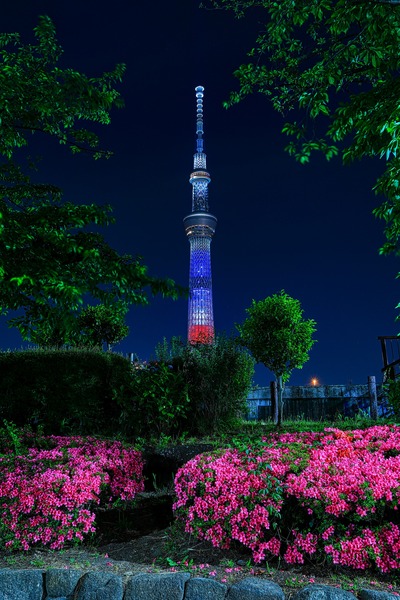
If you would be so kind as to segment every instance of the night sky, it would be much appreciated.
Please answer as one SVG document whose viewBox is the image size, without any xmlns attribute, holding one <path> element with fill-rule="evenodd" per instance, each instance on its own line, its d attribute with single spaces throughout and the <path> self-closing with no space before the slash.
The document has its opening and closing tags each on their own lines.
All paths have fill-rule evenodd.
<svg viewBox="0 0 400 600">
<path fill-rule="evenodd" d="M 102 146 L 115 151 L 110 161 L 95 161 L 83 155 L 71 157 L 66 149 L 49 140 L 43 147 L 40 179 L 63 188 L 65 200 L 113 205 L 117 224 L 103 231 L 108 242 L 122 253 L 141 254 L 152 275 L 171 278 L 181 285 L 188 285 L 189 247 L 181 220 L 191 211 L 191 187 L 188 181 L 195 150 L 195 86 L 204 85 L 205 152 L 212 181 L 209 187 L 210 211 L 218 217 L 218 227 L 212 243 L 214 318 L 217 332 L 232 332 L 244 318 L 253 298 L 259 300 L 282 289 L 301 301 L 305 317 L 317 320 L 317 340 L 303 369 L 294 371 L 289 383 L 303 386 L 316 376 L 322 384 L 365 383 L 369 374 L 381 381 L 381 355 L 377 335 L 395 335 L 398 331 L 395 306 L 400 300 L 400 286 L 395 276 L 400 267 L 399 258 L 379 256 L 378 250 L 383 241 L 383 224 L 370 214 L 380 201 L 371 190 L 385 164 L 371 160 L 344 167 L 339 157 L 329 162 L 317 155 L 308 166 L 300 166 L 283 151 L 288 139 L 280 133 L 284 120 L 273 111 L 266 98 L 256 94 L 227 112 L 221 104 L 238 85 L 232 73 L 245 59 L 260 26 L 257 15 L 251 20 L 237 20 L 228 12 L 199 10 L 197 0 L 183 0 L 131 2 L 116 0 L 104 6 L 92 0 L 14 0 L 1 8 L 1 32 L 21 32 L 25 41 L 32 42 L 38 15 L 47 14 L 54 20 L 64 53 L 62 64 L 95 77 L 124 61 L 128 69 L 120 89 L 127 107 L 113 112 L 111 125 L 100 130 Z M 156 298 L 146 307 L 133 307 L 128 315 L 131 335 L 114 349 L 137 354 L 142 359 L 150 358 L 156 344 L 164 337 L 187 336 L 187 299 L 175 301 Z M 1 349 L 21 346 L 19 334 L 3 325 Z M 272 377 L 264 367 L 258 368 L 255 382 L 266 385 Z"/>
</svg>

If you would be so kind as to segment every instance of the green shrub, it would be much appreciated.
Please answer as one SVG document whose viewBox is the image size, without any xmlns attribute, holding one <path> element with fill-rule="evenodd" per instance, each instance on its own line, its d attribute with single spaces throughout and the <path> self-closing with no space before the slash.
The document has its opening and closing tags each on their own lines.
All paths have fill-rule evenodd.
<svg viewBox="0 0 400 600">
<path fill-rule="evenodd" d="M 182 368 L 188 387 L 190 402 L 190 417 L 191 433 L 212 434 L 217 431 L 228 429 L 247 412 L 247 397 L 252 384 L 252 379 L 254 371 L 254 361 L 247 351 L 239 345 L 237 339 L 224 336 L 217 336 L 213 344 L 205 345 L 187 346 L 182 359 Z"/>
<path fill-rule="evenodd" d="M 45 431 L 51 433 L 110 433 L 115 431 L 118 426 L 119 408 L 118 404 L 124 394 L 129 393 L 131 366 L 128 360 L 117 354 L 100 352 L 96 350 L 28 350 L 12 352 L 0 352 L 0 419 L 5 419 L 23 427 L 26 423 L 43 425 Z"/>
<path fill-rule="evenodd" d="M 195 346 L 183 343 L 177 338 L 173 338 L 170 344 L 165 340 L 156 347 L 157 360 L 146 364 L 138 363 L 134 372 L 130 395 L 126 396 L 121 415 L 121 430 L 127 435 L 153 436 L 187 434 L 211 434 L 228 429 L 240 419 L 247 410 L 247 396 L 251 386 L 255 363 L 246 350 L 239 346 L 237 340 L 223 336 L 217 336 L 213 344 L 208 345 L 200 344 Z"/>
<path fill-rule="evenodd" d="M 400 416 L 400 379 L 395 380 L 389 380 L 385 385 L 385 392 L 386 390 L 389 405 L 393 408 L 395 416 L 398 417 Z"/>
<path fill-rule="evenodd" d="M 182 372 L 175 369 L 167 363 L 154 361 L 149 363 L 138 364 L 133 368 L 132 379 L 129 392 L 120 403 L 121 407 L 120 426 L 121 430 L 125 435 L 154 436 L 179 434 L 186 419 L 189 408 L 189 400 L 186 383 Z"/>
</svg>

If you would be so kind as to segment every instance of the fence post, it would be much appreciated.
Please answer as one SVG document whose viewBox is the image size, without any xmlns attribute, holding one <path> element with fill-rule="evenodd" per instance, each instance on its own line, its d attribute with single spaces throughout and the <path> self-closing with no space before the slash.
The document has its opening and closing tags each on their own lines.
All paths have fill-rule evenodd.
<svg viewBox="0 0 400 600">
<path fill-rule="evenodd" d="M 270 382 L 271 400 L 271 416 L 274 424 L 278 424 L 278 403 L 277 388 L 277 384 L 275 380 Z"/>
<path fill-rule="evenodd" d="M 376 380 L 375 376 L 368 376 L 368 388 L 370 400 L 370 415 L 372 420 L 377 420 L 378 416 L 377 391 L 376 393 Z"/>
</svg>

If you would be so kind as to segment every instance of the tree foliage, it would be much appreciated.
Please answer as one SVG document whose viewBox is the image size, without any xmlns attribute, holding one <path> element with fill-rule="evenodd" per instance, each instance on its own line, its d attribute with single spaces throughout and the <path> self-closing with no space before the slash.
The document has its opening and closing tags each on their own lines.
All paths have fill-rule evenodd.
<svg viewBox="0 0 400 600">
<path fill-rule="evenodd" d="M 291 297 L 282 290 L 279 294 L 275 294 L 260 301 L 253 300 L 251 305 L 246 311 L 249 315 L 242 325 L 237 326 L 243 345 L 248 348 L 258 363 L 262 363 L 275 375 L 277 382 L 279 409 L 279 425 L 282 419 L 283 401 L 283 386 L 289 379 L 293 369 L 301 369 L 303 365 L 309 358 L 309 352 L 316 340 L 311 337 L 316 330 L 315 321 L 311 319 L 303 320 L 303 310 L 299 301 Z"/>
<path fill-rule="evenodd" d="M 129 332 L 129 328 L 125 323 L 125 318 L 127 313 L 127 309 L 126 305 L 116 304 L 112 306 L 99 305 L 90 306 L 84 309 L 79 316 L 78 322 L 81 335 L 80 339 L 86 346 L 102 347 L 105 343 L 107 350 L 111 350 L 111 346 L 118 343 L 127 336 Z"/>
<path fill-rule="evenodd" d="M 399 201 L 400 185 L 400 105 L 398 101 L 400 94 L 400 3 L 395 0 L 268 0 L 210 0 L 204 4 L 209 7 L 234 11 L 237 17 L 242 17 L 249 9 L 256 10 L 262 21 L 262 27 L 250 52 L 249 61 L 234 72 L 239 82 L 239 90 L 231 93 L 227 107 L 240 101 L 253 92 L 258 92 L 270 99 L 275 110 L 286 116 L 293 110 L 297 117 L 284 125 L 283 131 L 292 138 L 287 147 L 288 152 L 302 163 L 308 162 L 313 151 L 322 151 L 328 159 L 341 152 L 344 162 L 375 156 L 386 159 L 386 168 L 376 185 L 376 192 L 386 196 L 386 201 L 374 211 L 375 215 L 385 220 L 387 241 L 381 249 L 382 254 L 394 251 L 399 255 L 400 211 Z"/>
<path fill-rule="evenodd" d="M 37 44 L 23 44 L 18 33 L 0 33 L 0 120 L 1 126 L 0 153 L 9 159 L 13 157 L 16 149 L 27 145 L 29 136 L 34 132 L 39 132 L 55 138 L 62 144 L 68 145 L 73 152 L 92 151 L 95 157 L 110 156 L 110 152 L 99 150 L 99 140 L 95 132 L 79 125 L 82 121 L 106 125 L 110 123 L 110 110 L 114 107 L 123 107 L 123 101 L 120 94 L 113 86 L 121 81 L 125 68 L 125 64 L 118 64 L 112 72 L 105 73 L 99 77 L 89 77 L 71 68 L 61 69 L 58 64 L 63 51 L 57 39 L 54 24 L 48 16 L 40 16 L 38 25 L 34 30 Z"/>
<path fill-rule="evenodd" d="M 238 343 L 238 339 L 218 334 L 212 344 L 187 344 L 183 360 L 183 369 L 188 386 L 191 411 L 192 425 L 200 434 L 208 434 L 228 429 L 247 413 L 247 396 L 251 388 L 254 371 L 254 360 L 244 348 Z"/>
<path fill-rule="evenodd" d="M 212 344 L 195 344 L 182 342 L 180 338 L 175 337 L 169 342 L 164 338 L 163 342 L 157 345 L 156 354 L 158 361 L 169 365 L 174 372 L 183 374 L 190 403 L 185 428 L 192 434 L 209 434 L 229 428 L 237 422 L 247 411 L 247 396 L 252 384 L 252 379 L 254 372 L 254 360 L 247 351 L 240 344 L 237 338 L 219 334 L 215 338 Z"/>
<path fill-rule="evenodd" d="M 182 432 L 186 425 L 189 408 L 189 400 L 186 382 L 182 370 L 175 369 L 168 363 L 156 361 L 152 361 L 148 363 L 134 362 L 127 394 L 120 396 L 125 398 L 121 405 L 120 427 L 124 434 L 150 438 L 154 436 L 158 439 L 162 436 L 176 435 Z"/>
<path fill-rule="evenodd" d="M 99 140 L 94 132 L 82 127 L 80 123 L 109 124 L 111 109 L 122 105 L 122 98 L 113 85 L 121 80 L 125 66 L 119 64 L 112 72 L 93 79 L 72 69 L 61 69 L 58 65 L 62 50 L 56 38 L 54 26 L 49 17 L 41 17 L 35 31 L 37 45 L 23 45 L 18 34 L 0 34 L 0 153 L 3 157 L 0 167 L 0 309 L 4 314 L 11 310 L 19 311 L 9 324 L 17 327 L 24 338 L 32 341 L 51 340 L 57 346 L 71 342 L 75 332 L 76 314 L 90 298 L 108 304 L 123 301 L 128 305 L 148 303 L 148 291 L 177 298 L 179 291 L 172 280 L 160 280 L 150 276 L 140 258 L 120 254 L 111 248 L 99 232 L 99 227 L 114 223 L 109 206 L 86 205 L 63 202 L 61 190 L 54 186 L 34 183 L 21 166 L 21 147 L 27 146 L 31 133 L 40 133 L 70 147 L 73 152 L 91 152 L 95 158 L 106 157 L 110 154 L 99 149 Z M 19 149 L 19 162 L 15 161 Z"/>
</svg>

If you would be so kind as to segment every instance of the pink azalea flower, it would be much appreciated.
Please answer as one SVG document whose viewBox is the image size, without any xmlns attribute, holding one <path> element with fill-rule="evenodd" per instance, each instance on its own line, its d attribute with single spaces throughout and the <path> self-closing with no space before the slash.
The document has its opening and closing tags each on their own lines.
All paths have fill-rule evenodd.
<svg viewBox="0 0 400 600">
<path fill-rule="evenodd" d="M 345 432 L 331 427 L 320 433 L 272 434 L 253 450 L 241 451 L 231 448 L 225 451 L 197 456 L 180 469 L 175 478 L 176 500 L 174 507 L 178 518 L 184 520 L 186 531 L 210 542 L 218 548 L 229 548 L 232 542 L 240 543 L 251 551 L 255 562 L 259 563 L 271 556 L 282 555 L 288 563 L 301 563 L 315 556 L 321 558 L 328 557 L 332 563 L 358 569 L 366 569 L 375 565 L 384 573 L 400 568 L 400 530 L 397 523 L 384 522 L 381 517 L 387 507 L 397 511 L 400 497 L 400 427 L 392 425 Z M 296 522 L 296 529 L 291 528 L 291 522 Z"/>
</svg>

